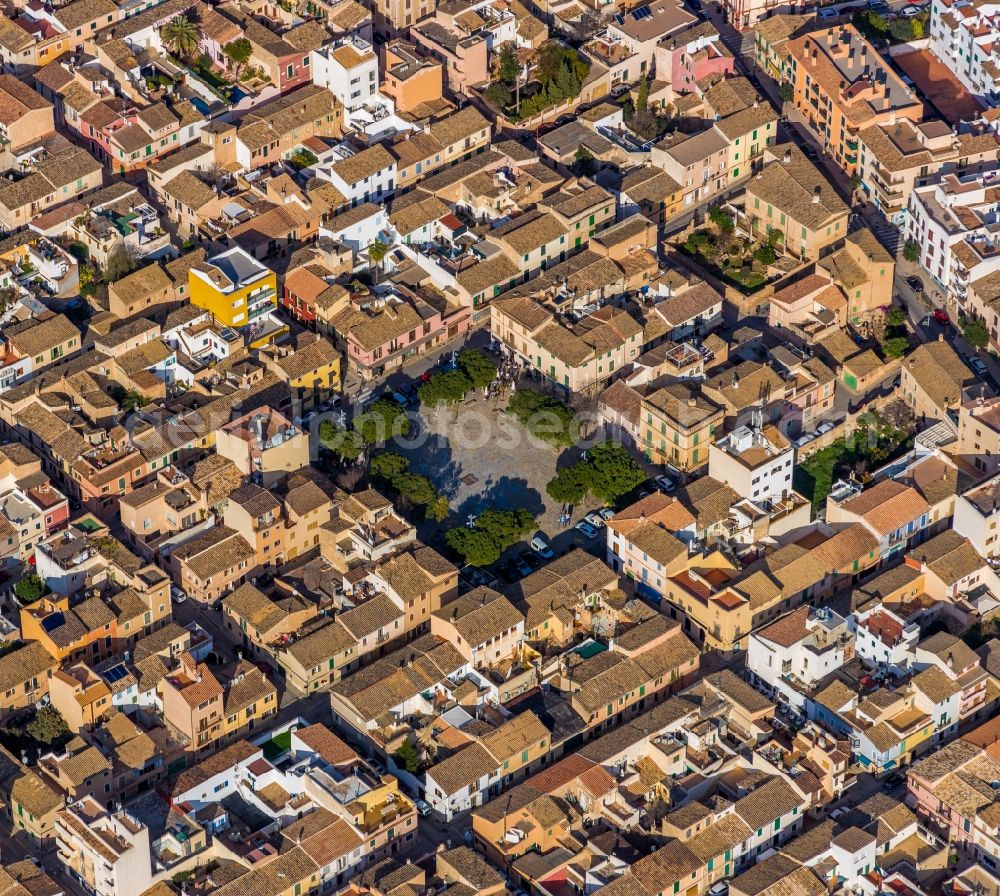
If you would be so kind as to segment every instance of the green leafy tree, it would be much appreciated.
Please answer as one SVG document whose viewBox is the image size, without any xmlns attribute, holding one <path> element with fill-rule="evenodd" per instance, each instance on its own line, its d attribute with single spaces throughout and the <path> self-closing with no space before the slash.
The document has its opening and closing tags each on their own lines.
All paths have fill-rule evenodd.
<svg viewBox="0 0 1000 896">
<path fill-rule="evenodd" d="M 329 420 L 323 420 L 319 427 L 319 438 L 323 447 L 345 460 L 356 461 L 364 451 L 364 440 L 357 431 L 352 429 L 348 430 Z"/>
<path fill-rule="evenodd" d="M 730 233 L 734 230 L 735 226 L 732 216 L 719 205 L 715 205 L 710 208 L 709 213 L 709 218 L 721 233 Z"/>
<path fill-rule="evenodd" d="M 513 102 L 513 96 L 510 89 L 503 82 L 497 81 L 490 84 L 484 92 L 484 96 L 492 105 L 501 110 L 505 110 L 509 109 Z"/>
<path fill-rule="evenodd" d="M 448 517 L 450 510 L 449 503 L 447 497 L 443 495 L 439 495 L 436 500 L 427 506 L 426 513 L 428 518 L 438 522 L 443 522 Z"/>
<path fill-rule="evenodd" d="M 51 706 L 47 706 L 38 710 L 33 720 L 27 725 L 25 730 L 28 735 L 36 741 L 48 745 L 64 742 L 69 739 L 71 733 L 65 721 L 59 712 Z"/>
<path fill-rule="evenodd" d="M 416 749 L 411 740 L 407 738 L 402 743 L 395 753 L 395 757 L 397 765 L 412 774 L 416 774 L 420 772 L 422 766 Z"/>
<path fill-rule="evenodd" d="M 909 346 L 909 342 L 905 336 L 897 336 L 886 339 L 883 345 L 883 349 L 886 356 L 893 359 L 902 358 L 906 352 Z"/>
<path fill-rule="evenodd" d="M 128 389 L 123 395 L 119 403 L 122 413 L 129 413 L 148 404 L 149 400 L 144 394 L 132 389 Z"/>
<path fill-rule="evenodd" d="M 977 319 L 968 318 L 961 321 L 963 337 L 967 343 L 977 349 L 985 347 L 989 344 L 989 333 L 986 326 L 982 321 Z"/>
<path fill-rule="evenodd" d="M 393 482 L 399 476 L 409 470 L 409 460 L 400 454 L 392 452 L 387 452 L 372 459 L 370 466 L 371 475 Z"/>
<path fill-rule="evenodd" d="M 368 256 L 370 261 L 374 263 L 376 271 L 376 280 L 382 269 L 382 264 L 388 252 L 389 245 L 377 239 L 368 247 Z"/>
<path fill-rule="evenodd" d="M 793 100 L 794 96 L 794 88 L 792 84 L 784 81 L 779 87 L 778 93 L 782 102 L 789 102 Z"/>
<path fill-rule="evenodd" d="M 597 166 L 595 158 L 592 152 L 585 146 L 581 144 L 577 149 L 574 156 L 574 162 L 570 168 L 577 177 L 591 177 L 595 173 Z"/>
<path fill-rule="evenodd" d="M 521 388 L 511 397 L 506 410 L 531 432 L 537 438 L 555 447 L 569 447 L 578 440 L 578 427 L 575 415 L 569 407 L 553 398 L 530 388 Z"/>
<path fill-rule="evenodd" d="M 315 154 L 304 148 L 299 148 L 293 153 L 286 160 L 295 170 L 299 171 L 317 164 L 318 158 Z"/>
<path fill-rule="evenodd" d="M 392 400 L 380 398 L 367 408 L 355 421 L 355 427 L 366 445 L 374 445 L 381 444 L 394 437 L 406 435 L 409 431 L 410 422 L 405 410 Z"/>
<path fill-rule="evenodd" d="M 887 327 L 895 329 L 904 326 L 907 318 L 907 313 L 904 307 L 893 305 L 886 315 L 886 323 Z"/>
<path fill-rule="evenodd" d="M 521 65 L 518 60 L 515 47 L 512 44 L 508 43 L 501 48 L 499 57 L 498 74 L 499 80 L 505 84 L 513 86 L 517 81 L 521 74 Z"/>
<path fill-rule="evenodd" d="M 546 487 L 547 492 L 557 500 L 578 504 L 587 492 L 611 504 L 645 480 L 645 474 L 621 443 L 603 442 L 588 449 L 586 459 L 559 471 Z"/>
<path fill-rule="evenodd" d="M 233 67 L 233 75 L 238 81 L 240 72 L 249 61 L 251 57 L 253 50 L 252 46 L 249 40 L 245 38 L 240 38 L 223 45 L 222 52 L 227 60 L 227 65 Z"/>
<path fill-rule="evenodd" d="M 777 259 L 777 255 L 774 248 L 769 245 L 761 245 L 754 252 L 754 258 L 763 265 L 769 265 L 774 263 Z"/>
<path fill-rule="evenodd" d="M 404 472 L 392 478 L 392 485 L 399 493 L 401 498 L 411 505 L 429 507 L 437 501 L 439 495 L 429 478 L 420 474 L 409 472 Z"/>
<path fill-rule="evenodd" d="M 647 74 L 643 73 L 642 77 L 638 86 L 636 102 L 636 112 L 648 110 L 649 105 L 649 82 Z"/>
<path fill-rule="evenodd" d="M 427 406 L 434 406 L 442 404 L 454 404 L 460 402 L 472 386 L 472 382 L 463 370 L 456 370 L 437 374 L 417 388 L 421 403 Z"/>
<path fill-rule="evenodd" d="M 104 278 L 106 282 L 112 283 L 135 271 L 139 266 L 139 258 L 132 252 L 126 249 L 124 245 L 120 245 L 111 252 L 106 261 Z"/>
<path fill-rule="evenodd" d="M 590 491 L 597 497 L 611 503 L 632 490 L 647 478 L 644 473 L 622 444 L 615 442 L 603 442 L 588 449 L 586 462 L 591 469 Z"/>
<path fill-rule="evenodd" d="M 475 349 L 468 349 L 459 353 L 457 360 L 458 366 L 475 388 L 484 388 L 490 385 L 497 376 L 497 367 L 483 352 Z"/>
<path fill-rule="evenodd" d="M 200 29 L 196 23 L 184 16 L 179 16 L 164 24 L 160 29 L 160 37 L 165 47 L 175 55 L 183 59 L 190 58 L 197 50 L 201 41 Z"/>
<path fill-rule="evenodd" d="M 502 552 L 495 540 L 488 534 L 474 528 L 458 527 L 448 531 L 445 536 L 446 543 L 454 550 L 463 557 L 465 563 L 474 566 L 488 566 L 499 560 Z"/>
<path fill-rule="evenodd" d="M 535 518 L 530 512 L 523 508 L 519 508 L 515 510 L 504 510 L 490 509 L 483 512 L 477 517 L 474 525 L 477 530 L 485 532 L 496 541 L 502 550 L 507 548 L 534 528 Z"/>
<path fill-rule="evenodd" d="M 562 503 L 576 504 L 583 500 L 589 489 L 590 483 L 589 469 L 586 464 L 577 463 L 563 468 L 558 471 L 555 477 L 546 484 L 546 491 L 553 499 Z"/>
<path fill-rule="evenodd" d="M 916 263 L 919 261 L 920 253 L 920 248 L 919 243 L 911 239 L 905 242 L 903 250 L 903 256 L 905 260 L 912 263 Z"/>
<path fill-rule="evenodd" d="M 37 601 L 49 593 L 48 587 L 42 578 L 34 573 L 27 573 L 14 587 L 14 591 L 21 603 L 26 605 Z"/>
</svg>

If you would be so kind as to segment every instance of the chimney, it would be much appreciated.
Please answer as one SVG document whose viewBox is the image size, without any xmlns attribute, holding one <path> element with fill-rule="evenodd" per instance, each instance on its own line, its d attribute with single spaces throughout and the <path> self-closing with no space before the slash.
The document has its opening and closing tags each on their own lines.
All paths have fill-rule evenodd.
<svg viewBox="0 0 1000 896">
<path fill-rule="evenodd" d="M 786 149 L 783 155 L 783 163 L 790 163 L 792 154 L 790 149 Z"/>
<path fill-rule="evenodd" d="M 820 202 L 821 186 L 817 184 L 814 188 L 813 194 L 811 200 L 813 204 L 817 204 Z"/>
<path fill-rule="evenodd" d="M 687 402 L 688 406 L 694 408 L 697 404 L 696 398 L 692 396 L 688 398 Z"/>
</svg>

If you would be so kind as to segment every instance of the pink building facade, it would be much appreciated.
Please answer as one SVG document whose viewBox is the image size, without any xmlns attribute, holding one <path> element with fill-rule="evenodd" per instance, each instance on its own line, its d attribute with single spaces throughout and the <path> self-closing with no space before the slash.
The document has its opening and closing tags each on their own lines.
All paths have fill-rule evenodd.
<svg viewBox="0 0 1000 896">
<path fill-rule="evenodd" d="M 699 24 L 666 39 L 656 47 L 655 54 L 656 75 L 658 80 L 667 81 L 675 94 L 685 94 L 693 91 L 698 81 L 711 75 L 730 75 L 734 70 L 735 62 L 732 54 L 724 46 L 719 35 L 714 29 L 706 29 L 704 24 Z"/>
</svg>

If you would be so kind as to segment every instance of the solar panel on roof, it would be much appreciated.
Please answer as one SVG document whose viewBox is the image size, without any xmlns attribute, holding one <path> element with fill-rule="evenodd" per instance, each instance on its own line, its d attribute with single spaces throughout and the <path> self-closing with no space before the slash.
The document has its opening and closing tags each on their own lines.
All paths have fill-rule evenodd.
<svg viewBox="0 0 1000 896">
<path fill-rule="evenodd" d="M 112 683 L 119 681 L 128 675 L 128 671 L 124 665 L 118 665 L 106 671 L 104 674 L 106 680 Z"/>
<path fill-rule="evenodd" d="M 620 26 L 624 24 L 624 15 L 620 13 L 613 16 L 613 20 L 614 18 L 615 23 Z"/>
<path fill-rule="evenodd" d="M 57 612 L 49 615 L 42 622 L 42 626 L 45 631 L 50 633 L 61 626 L 65 623 L 65 618 L 63 612 Z"/>
<path fill-rule="evenodd" d="M 651 9 L 647 6 L 641 6 L 631 11 L 631 14 L 634 20 L 638 21 L 646 18 L 652 16 Z"/>
</svg>

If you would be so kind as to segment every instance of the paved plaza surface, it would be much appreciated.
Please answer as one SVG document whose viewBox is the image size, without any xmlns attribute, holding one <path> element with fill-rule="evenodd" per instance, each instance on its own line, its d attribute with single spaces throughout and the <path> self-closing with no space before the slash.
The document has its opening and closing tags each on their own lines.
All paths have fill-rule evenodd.
<svg viewBox="0 0 1000 896">
<path fill-rule="evenodd" d="M 518 421 L 504 412 L 510 395 L 485 400 L 480 396 L 461 405 L 416 411 L 413 429 L 419 430 L 416 437 L 390 444 L 387 449 L 401 453 L 410 460 L 412 470 L 430 478 L 441 493 L 448 498 L 452 512 L 451 519 L 439 528 L 443 530 L 489 508 L 506 509 L 526 508 L 538 519 L 538 529 L 551 539 L 566 530 L 566 535 L 555 547 L 569 546 L 573 538 L 568 531 L 588 510 L 601 506 L 601 502 L 589 497 L 574 509 L 570 527 L 560 527 L 558 521 L 563 506 L 547 494 L 545 487 L 559 469 L 580 460 L 581 448 L 557 449 L 531 437 Z M 422 534 L 432 534 L 438 528 L 432 523 L 424 523 Z"/>
</svg>

